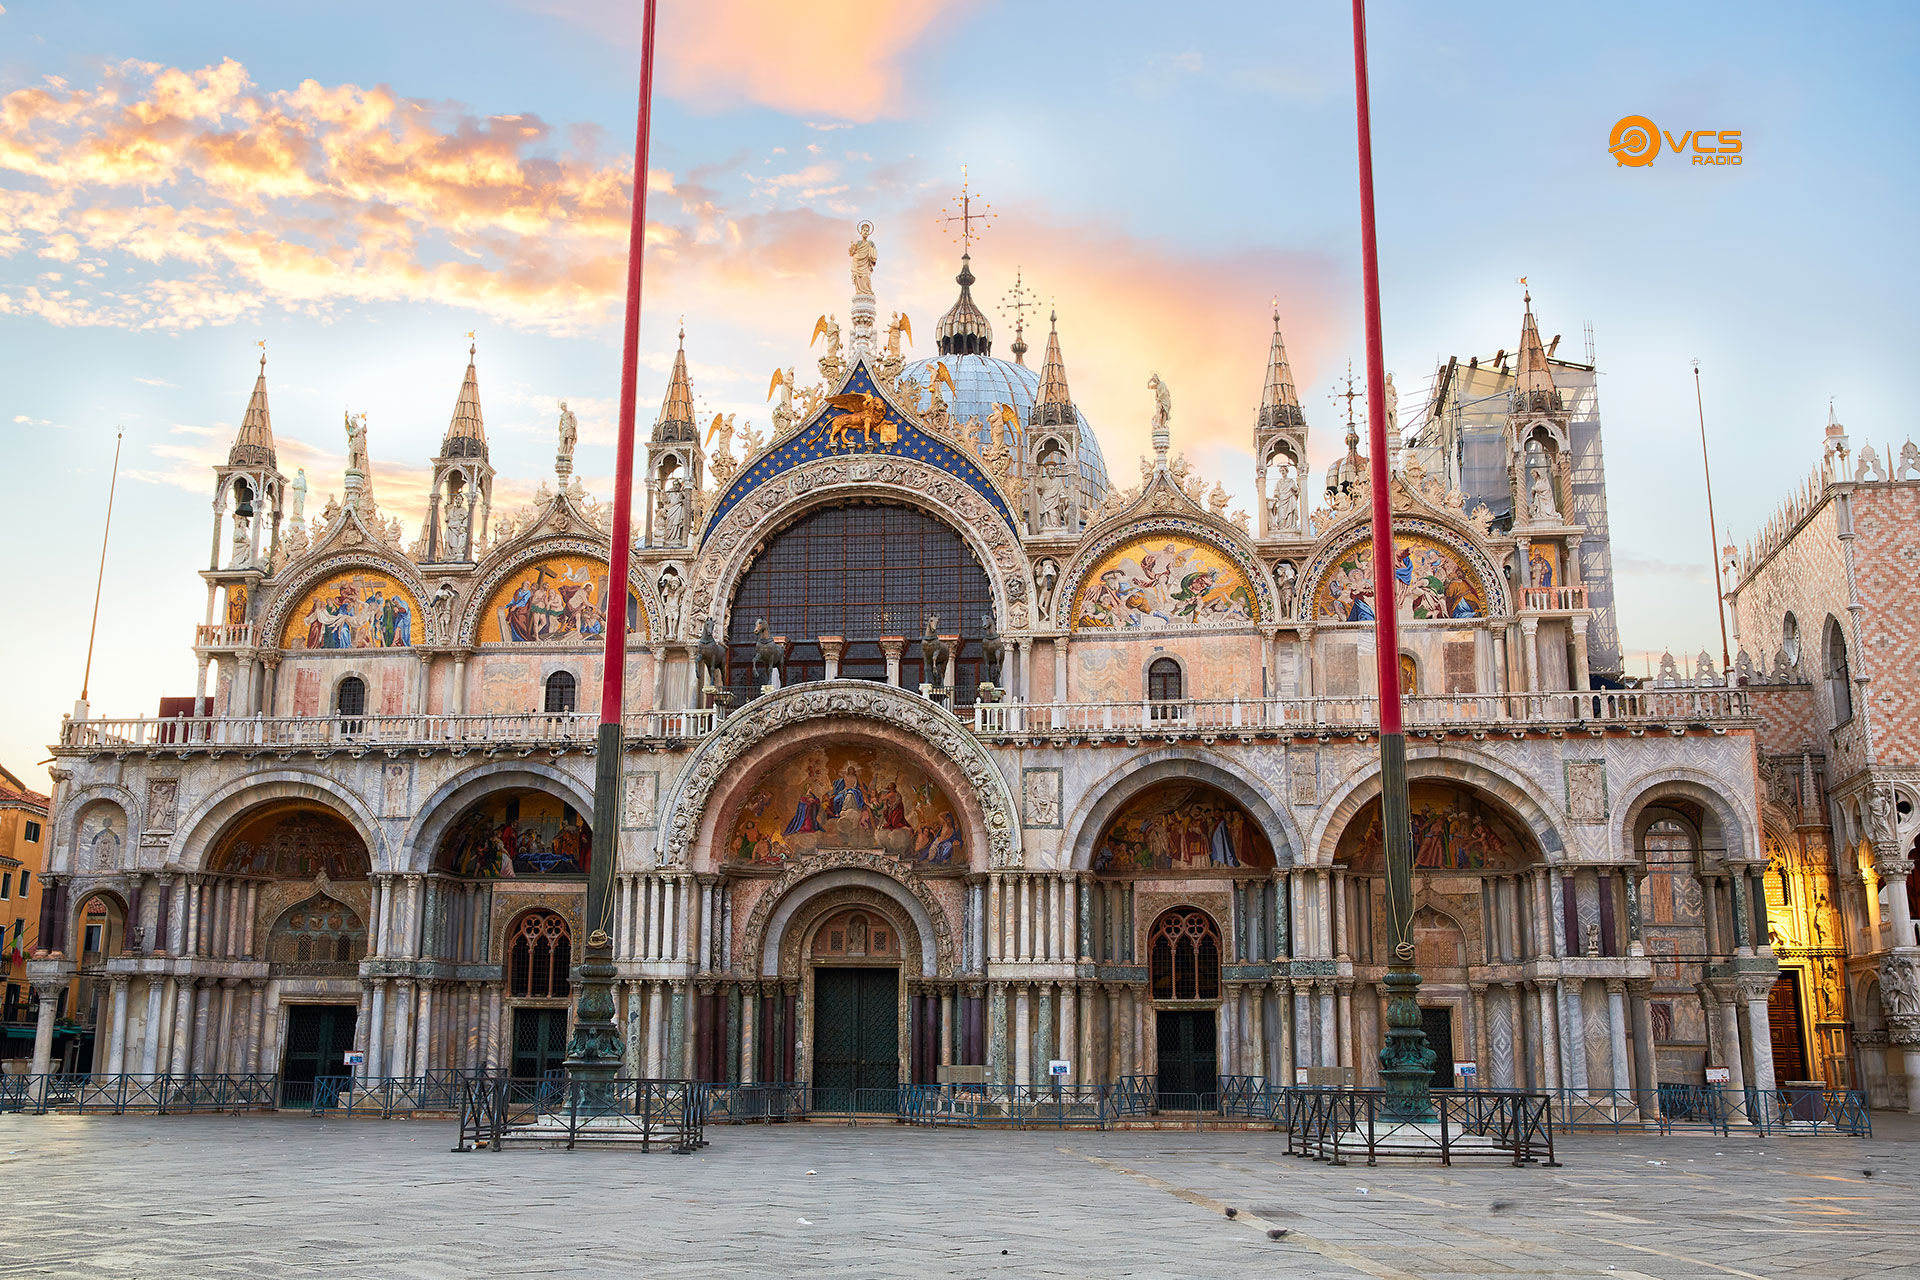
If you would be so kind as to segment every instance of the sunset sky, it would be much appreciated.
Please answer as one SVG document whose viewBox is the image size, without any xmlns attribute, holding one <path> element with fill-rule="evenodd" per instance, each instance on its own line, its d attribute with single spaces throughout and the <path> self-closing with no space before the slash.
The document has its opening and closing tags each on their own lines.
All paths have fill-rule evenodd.
<svg viewBox="0 0 1920 1280">
<path fill-rule="evenodd" d="M 241 418 L 263 339 L 281 469 L 307 468 L 315 510 L 341 485 L 343 411 L 366 412 L 382 507 L 417 533 L 427 467 L 452 411 L 473 330 L 500 512 L 519 506 L 551 467 L 556 398 L 579 413 L 588 487 L 609 494 L 640 6 L 611 0 L 311 5 L 4 2 L 0 15 L 0 527 L 16 567 L 12 623 L 1 632 L 0 762 L 43 787 L 45 747 L 80 689 L 115 425 L 127 432 L 90 694 L 96 715 L 153 714 L 161 694 L 191 694 L 215 463 Z M 766 424 L 765 385 L 775 364 L 809 368 L 805 340 L 817 314 L 847 311 L 846 245 L 859 218 L 877 223 L 879 307 L 911 316 L 924 354 L 953 293 L 958 250 L 936 221 L 967 170 L 994 213 L 973 260 L 1002 354 L 1013 327 L 997 308 L 1016 273 L 1057 311 L 1069 380 L 1120 481 L 1136 480 L 1156 370 L 1173 390 L 1175 445 L 1250 505 L 1252 424 L 1275 297 L 1312 429 L 1315 475 L 1342 447 L 1330 391 L 1361 350 L 1349 12 L 1345 3 L 795 3 L 663 0 L 650 191 L 642 423 L 653 421 L 681 316 L 699 407 Z M 1742 541 L 1816 460 L 1830 397 L 1857 443 L 1897 446 L 1909 429 L 1893 402 L 1914 320 L 1916 11 L 1903 6 L 1377 4 L 1371 12 L 1386 357 L 1414 419 L 1437 360 L 1515 345 L 1525 275 L 1544 331 L 1577 357 L 1590 321 L 1598 354 L 1621 628 L 1629 653 L 1718 651 L 1690 360 L 1701 360 L 1721 526 Z M 1613 121 L 1633 113 L 1671 130 L 1740 129 L 1742 166 L 1619 168 L 1605 148 Z"/>
</svg>

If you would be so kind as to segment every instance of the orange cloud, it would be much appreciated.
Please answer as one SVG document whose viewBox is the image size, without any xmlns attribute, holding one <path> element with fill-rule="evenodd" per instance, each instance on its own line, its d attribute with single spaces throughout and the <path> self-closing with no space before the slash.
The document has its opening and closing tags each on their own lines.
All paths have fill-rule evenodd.
<svg viewBox="0 0 1920 1280">
<path fill-rule="evenodd" d="M 0 292 L 0 311 L 35 314 L 55 324 L 182 327 L 231 321 L 275 300 L 322 311 L 336 302 L 427 301 L 466 306 L 525 325 L 561 332 L 580 332 L 605 320 L 623 276 L 630 193 L 629 165 L 590 161 L 555 146 L 550 126 L 530 114 L 481 117 L 400 98 L 384 87 L 302 85 L 286 92 L 260 92 L 232 59 L 194 72 L 126 62 L 91 90 L 55 83 L 0 97 L 0 170 L 31 180 L 31 186 L 0 190 L 0 255 L 32 251 L 97 275 L 103 255 L 125 254 L 160 269 L 160 278 L 127 285 Z M 649 243 L 669 255 L 688 236 L 666 216 L 648 227 Z M 674 195 L 672 174 L 653 172 L 648 189 Z"/>
<path fill-rule="evenodd" d="M 663 5 L 657 37 L 656 69 L 665 92 L 702 110 L 716 110 L 754 104 L 790 113 L 865 122 L 902 113 L 907 56 L 944 12 L 958 7 L 956 0 L 894 0 L 878 5 L 839 0 L 706 0 L 702 3 Z M 529 7 L 576 23 L 599 34 L 637 44 L 640 6 L 627 0 L 566 1 L 532 0 Z"/>
</svg>

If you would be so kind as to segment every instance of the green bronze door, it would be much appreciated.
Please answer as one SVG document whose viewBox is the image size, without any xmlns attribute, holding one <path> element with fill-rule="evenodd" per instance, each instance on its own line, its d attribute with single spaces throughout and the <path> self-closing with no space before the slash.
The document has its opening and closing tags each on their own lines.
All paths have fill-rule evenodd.
<svg viewBox="0 0 1920 1280">
<path fill-rule="evenodd" d="M 828 1112 L 893 1112 L 897 1106 L 899 1067 L 898 971 L 894 969 L 822 968 L 814 970 L 813 1109 Z"/>
<path fill-rule="evenodd" d="M 314 1081 L 321 1076 L 346 1076 L 352 1071 L 344 1062 L 344 1054 L 352 1048 L 358 1013 L 354 1005 L 301 1005 L 289 1005 L 286 1039 L 282 1069 L 282 1106 L 308 1106 L 314 1101 Z"/>
</svg>

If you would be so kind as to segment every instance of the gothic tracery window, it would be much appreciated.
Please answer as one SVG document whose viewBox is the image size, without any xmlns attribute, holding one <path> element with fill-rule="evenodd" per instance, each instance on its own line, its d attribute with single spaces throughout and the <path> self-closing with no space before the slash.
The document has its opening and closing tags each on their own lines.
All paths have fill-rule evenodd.
<svg viewBox="0 0 1920 1280">
<path fill-rule="evenodd" d="M 1216 1000 L 1220 993 L 1220 943 L 1217 928 L 1205 912 L 1189 908 L 1170 910 L 1156 921 L 1150 940 L 1151 981 L 1154 1000 Z"/>
<path fill-rule="evenodd" d="M 565 998 L 569 993 L 569 970 L 571 955 L 570 931 L 564 919 L 554 912 L 535 909 L 522 916 L 513 931 L 508 950 L 508 987 L 510 996 L 521 998 Z"/>
</svg>

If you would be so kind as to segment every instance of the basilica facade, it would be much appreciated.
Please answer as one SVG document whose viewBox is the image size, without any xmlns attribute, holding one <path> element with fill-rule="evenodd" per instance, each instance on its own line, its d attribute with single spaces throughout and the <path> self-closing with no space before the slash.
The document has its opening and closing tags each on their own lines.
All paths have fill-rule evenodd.
<svg viewBox="0 0 1920 1280">
<path fill-rule="evenodd" d="M 818 384 L 776 371 L 771 435 L 696 421 L 683 348 L 647 441 L 633 561 L 619 831 L 592 830 L 595 722 L 609 559 L 609 513 L 573 476 L 573 418 L 562 409 L 554 474 L 527 509 L 496 511 L 477 370 L 470 361 L 438 456 L 426 522 L 414 539 L 379 508 L 362 422 L 351 420 L 345 488 L 316 514 L 276 465 L 264 363 L 226 464 L 217 469 L 195 704 L 160 718 L 108 719 L 81 708 L 60 729 L 52 855 L 34 979 L 47 997 L 78 976 L 97 1014 L 96 1072 L 281 1072 L 289 1098 L 356 1052 L 376 1077 L 486 1068 L 533 1076 L 560 1066 L 591 860 L 614 858 L 619 1009 L 631 1075 L 883 1090 L 969 1065 L 995 1083 L 1038 1083 L 1060 1062 L 1075 1085 L 1150 1074 L 1169 1092 L 1208 1092 L 1223 1074 L 1291 1082 L 1313 1067 L 1376 1081 L 1386 962 L 1372 616 L 1399 610 L 1418 877 L 1414 933 L 1439 1083 L 1625 1091 L 1708 1078 L 1774 1084 L 1767 1002 L 1773 983 L 1752 711 L 1744 691 L 1711 674 L 1641 690 L 1592 687 L 1586 567 L 1606 559 L 1574 511 L 1567 407 L 1529 307 L 1504 378 L 1506 492 L 1470 501 L 1444 458 L 1412 448 L 1394 460 L 1394 547 L 1373 547 L 1357 432 L 1319 484 L 1276 316 L 1267 368 L 1246 371 L 1258 509 L 1249 517 L 1185 462 L 1173 391 L 1153 377 L 1152 453 L 1123 484 L 1071 392 L 1063 333 L 1051 324 L 1039 368 L 998 355 L 966 261 L 931 355 L 909 361 L 905 320 L 882 321 L 864 232 L 846 327 L 822 317 Z M 1374 599 L 1374 555 L 1394 556 L 1400 591 Z"/>
</svg>

